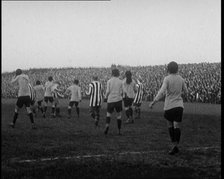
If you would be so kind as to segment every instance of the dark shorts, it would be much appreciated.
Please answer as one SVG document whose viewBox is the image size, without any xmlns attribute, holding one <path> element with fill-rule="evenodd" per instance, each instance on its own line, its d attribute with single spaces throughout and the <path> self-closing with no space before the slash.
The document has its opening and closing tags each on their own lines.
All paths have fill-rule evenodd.
<svg viewBox="0 0 224 179">
<path fill-rule="evenodd" d="M 41 101 L 37 101 L 38 106 L 41 106 L 43 100 L 39 100 Z"/>
<path fill-rule="evenodd" d="M 142 106 L 141 105 L 141 103 L 133 103 L 133 106 L 138 107 Z"/>
<path fill-rule="evenodd" d="M 74 103 L 77 108 L 79 103 L 80 102 L 74 101 L 70 101 L 69 104 L 70 107 L 73 107 Z"/>
<path fill-rule="evenodd" d="M 50 97 L 46 96 L 45 95 L 44 100 L 47 104 L 49 100 L 50 103 L 53 103 L 54 99 L 53 101 L 53 97 L 48 96 Z"/>
<path fill-rule="evenodd" d="M 31 103 L 31 99 L 30 96 L 21 96 L 19 97 L 18 98 L 18 99 L 16 103 L 16 105 L 20 108 L 22 108 L 24 104 L 26 107 L 30 107 Z"/>
<path fill-rule="evenodd" d="M 109 113 L 113 113 L 113 112 L 115 108 L 116 112 L 121 112 L 122 110 L 122 101 L 118 101 L 118 102 L 107 103 L 107 112 Z"/>
<path fill-rule="evenodd" d="M 31 105 L 32 107 L 35 103 L 35 100 L 31 100 L 30 106 Z"/>
<path fill-rule="evenodd" d="M 123 98 L 125 108 L 126 107 L 132 106 L 132 104 L 134 100 L 134 98 Z"/>
<path fill-rule="evenodd" d="M 165 110 L 164 115 L 165 119 L 166 119 L 171 122 L 181 122 L 182 120 L 183 112 L 183 108 L 181 107 L 175 107 L 177 108 L 173 108 L 169 110 Z"/>
</svg>

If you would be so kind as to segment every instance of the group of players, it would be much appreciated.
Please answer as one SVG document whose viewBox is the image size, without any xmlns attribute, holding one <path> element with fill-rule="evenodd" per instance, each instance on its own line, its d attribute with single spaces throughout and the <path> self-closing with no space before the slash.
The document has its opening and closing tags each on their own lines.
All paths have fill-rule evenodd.
<svg viewBox="0 0 224 179">
<path fill-rule="evenodd" d="M 140 111 L 143 95 L 143 87 L 142 80 L 139 76 L 136 81 L 132 79 L 132 74 L 130 70 L 126 71 L 124 80 L 119 79 L 120 73 L 116 67 L 112 69 L 112 77 L 107 82 L 106 91 L 105 95 L 101 82 L 99 80 L 97 75 L 93 75 L 92 81 L 89 85 L 89 90 L 85 93 L 90 96 L 90 101 L 89 105 L 90 109 L 90 114 L 95 122 L 95 126 L 98 126 L 100 118 L 100 110 L 103 101 L 107 102 L 107 107 L 106 122 L 104 132 L 105 136 L 108 134 L 111 118 L 111 114 L 116 111 L 117 126 L 119 135 L 121 134 L 122 118 L 123 102 L 127 119 L 124 123 L 134 123 L 134 119 L 141 118 L 140 117 L 141 109 Z M 46 117 L 47 108 L 51 102 L 51 113 L 52 117 L 60 116 L 59 97 L 70 96 L 70 100 L 68 106 L 68 118 L 71 118 L 71 111 L 74 104 L 78 118 L 80 113 L 79 107 L 79 103 L 82 99 L 81 93 L 81 89 L 79 85 L 79 81 L 75 79 L 72 85 L 63 92 L 60 88 L 60 84 L 58 81 L 54 81 L 52 76 L 48 77 L 48 81 L 43 85 L 37 80 L 34 88 L 31 84 L 29 78 L 26 74 L 23 74 L 21 69 L 17 69 L 16 73 L 11 82 L 13 83 L 17 82 L 19 85 L 18 98 L 16 103 L 13 121 L 10 125 L 13 129 L 14 127 L 20 110 L 25 105 L 28 114 L 30 118 L 33 130 L 37 128 L 34 123 L 34 116 L 39 111 L 41 111 L 44 118 Z M 187 89 L 183 78 L 177 74 L 178 70 L 178 66 L 176 62 L 170 62 L 167 67 L 168 75 L 164 79 L 162 86 L 155 98 L 148 107 L 152 108 L 155 103 L 165 96 L 164 111 L 164 116 L 168 123 L 168 129 L 172 144 L 173 144 L 171 151 L 168 153 L 172 155 L 179 152 L 178 146 L 181 134 L 180 125 L 182 118 L 184 106 L 183 105 L 183 100 L 181 96 L 183 92 L 187 93 Z M 135 108 L 135 118 L 133 116 L 133 105 Z"/>
</svg>

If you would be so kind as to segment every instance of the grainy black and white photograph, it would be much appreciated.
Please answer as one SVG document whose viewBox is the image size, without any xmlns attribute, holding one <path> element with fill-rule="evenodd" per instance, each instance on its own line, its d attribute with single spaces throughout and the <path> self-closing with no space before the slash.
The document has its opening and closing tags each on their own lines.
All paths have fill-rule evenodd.
<svg viewBox="0 0 224 179">
<path fill-rule="evenodd" d="M 75 179 L 135 179 L 151 178 L 160 179 L 221 179 L 221 0 L 92 0 L 20 1 L 2 0 L 2 19 L 1 101 L 1 178 L 6 179 L 56 179 Z"/>
</svg>

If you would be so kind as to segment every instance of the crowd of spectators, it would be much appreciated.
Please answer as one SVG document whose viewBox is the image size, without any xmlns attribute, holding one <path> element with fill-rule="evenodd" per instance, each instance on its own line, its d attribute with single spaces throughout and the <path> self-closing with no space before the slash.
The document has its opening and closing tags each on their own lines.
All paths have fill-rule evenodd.
<svg viewBox="0 0 224 179">
<path fill-rule="evenodd" d="M 179 74 L 186 80 L 186 84 L 188 88 L 189 92 L 187 96 L 183 96 L 185 101 L 190 102 L 217 103 L 221 103 L 221 63 L 197 63 L 192 64 L 179 64 Z M 91 67 L 87 68 L 61 68 L 39 69 L 34 69 L 24 70 L 24 73 L 30 77 L 31 82 L 35 85 L 36 80 L 40 80 L 44 84 L 47 80 L 49 76 L 53 77 L 55 81 L 59 81 L 61 84 L 61 88 L 64 90 L 73 83 L 74 79 L 78 79 L 82 90 L 82 95 L 85 99 L 85 93 L 88 89 L 88 86 L 91 81 L 93 74 L 97 75 L 101 81 L 105 90 L 107 81 L 111 76 L 111 68 L 104 68 Z M 117 65 L 117 67 L 121 73 L 121 78 L 124 78 L 125 70 L 131 70 L 134 79 L 141 77 L 145 88 L 144 93 L 144 99 L 150 101 L 154 98 L 162 84 L 164 78 L 167 74 L 166 67 L 165 65 L 147 66 L 138 66 L 134 67 L 128 66 L 123 66 Z M 2 98 L 12 98 L 16 97 L 17 91 L 18 86 L 13 86 L 10 82 L 15 72 L 9 73 L 2 73 Z"/>
</svg>

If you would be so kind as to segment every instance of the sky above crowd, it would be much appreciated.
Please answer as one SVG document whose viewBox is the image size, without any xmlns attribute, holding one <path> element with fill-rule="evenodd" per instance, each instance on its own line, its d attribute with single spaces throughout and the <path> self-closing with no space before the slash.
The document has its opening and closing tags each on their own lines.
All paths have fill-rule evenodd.
<svg viewBox="0 0 224 179">
<path fill-rule="evenodd" d="M 33 68 L 90 67 L 108 67 L 112 64 L 128 65 L 133 66 L 163 65 L 173 61 L 183 64 L 189 63 L 214 62 L 221 62 L 221 0 L 121 0 L 99 1 L 77 1 L 2 1 L 2 72 L 8 72 L 13 71 L 18 68 L 25 69 Z"/>
</svg>

